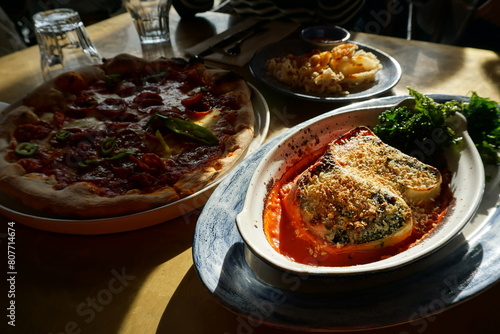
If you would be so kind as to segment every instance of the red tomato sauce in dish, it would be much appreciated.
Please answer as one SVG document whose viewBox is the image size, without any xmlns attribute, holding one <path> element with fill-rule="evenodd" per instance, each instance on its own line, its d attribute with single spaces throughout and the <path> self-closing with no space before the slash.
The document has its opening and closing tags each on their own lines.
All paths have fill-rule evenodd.
<svg viewBox="0 0 500 334">
<path fill-rule="evenodd" d="M 322 152 L 312 155 L 299 161 L 284 174 L 282 178 L 273 184 L 266 200 L 263 218 L 264 222 L 264 230 L 268 241 L 275 250 L 296 262 L 309 265 L 320 266 L 340 267 L 364 264 L 381 260 L 403 252 L 427 237 L 442 221 L 453 202 L 452 192 L 449 187 L 451 174 L 442 162 L 443 168 L 439 168 L 443 179 L 441 192 L 434 200 L 425 205 L 410 205 L 414 216 L 414 223 L 411 235 L 401 242 L 394 245 L 380 248 L 366 249 L 357 245 L 351 245 L 343 247 L 339 247 L 311 233 L 300 219 L 290 216 L 286 210 L 283 203 L 287 190 L 286 185 L 307 168 L 317 159 Z M 420 213 L 416 214 L 417 209 Z"/>
</svg>

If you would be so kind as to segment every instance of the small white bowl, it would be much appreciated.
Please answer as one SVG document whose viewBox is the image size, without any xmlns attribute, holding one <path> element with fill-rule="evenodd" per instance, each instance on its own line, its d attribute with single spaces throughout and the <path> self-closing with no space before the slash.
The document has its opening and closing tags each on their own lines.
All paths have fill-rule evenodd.
<svg viewBox="0 0 500 334">
<path fill-rule="evenodd" d="M 345 29 L 341 27 L 337 26 L 311 26 L 313 27 L 308 27 L 301 30 L 300 37 L 306 42 L 311 44 L 322 51 L 329 50 L 336 46 L 347 42 L 350 37 L 350 33 Z"/>
<path fill-rule="evenodd" d="M 445 152 L 447 163 L 453 175 L 450 186 L 455 199 L 454 205 L 440 224 L 431 234 L 409 249 L 386 259 L 370 263 L 344 267 L 332 267 L 308 265 L 296 262 L 275 250 L 268 241 L 264 233 L 263 216 L 264 205 L 270 189 L 296 161 L 317 149 L 321 148 L 341 134 L 359 125 L 372 127 L 378 123 L 378 115 L 391 106 L 386 106 L 335 113 L 331 112 L 311 120 L 299 126 L 287 136 L 277 145 L 267 152 L 257 167 L 250 182 L 242 211 L 237 217 L 237 227 L 247 247 L 258 259 L 281 271 L 299 274 L 331 276 L 373 273 L 396 268 L 412 262 L 435 251 L 447 243 L 458 234 L 474 215 L 482 199 L 485 179 L 482 161 L 472 141 L 466 131 L 466 119 L 461 115 L 455 116 L 457 134 L 463 137 L 463 147 L 460 152 L 449 150 Z M 255 261 L 249 261 L 250 267 L 256 271 L 262 271 L 262 265 Z M 403 100 L 403 103 L 413 103 L 413 99 Z"/>
</svg>

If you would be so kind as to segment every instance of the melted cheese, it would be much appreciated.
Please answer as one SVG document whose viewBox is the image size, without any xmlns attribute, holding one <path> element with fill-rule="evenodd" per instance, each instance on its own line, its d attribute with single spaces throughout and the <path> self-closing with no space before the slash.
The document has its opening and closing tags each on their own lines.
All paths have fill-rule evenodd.
<svg viewBox="0 0 500 334">
<path fill-rule="evenodd" d="M 296 226 L 298 220 L 310 233 L 339 248 L 353 246 L 364 250 L 395 245 L 411 235 L 414 222 L 414 210 L 418 203 L 429 201 L 440 193 L 441 175 L 435 168 L 424 164 L 385 144 L 367 128 L 357 128 L 332 143 L 323 156 L 285 187 L 283 205 L 289 218 L 293 220 Z"/>
<path fill-rule="evenodd" d="M 442 180 L 440 173 L 437 169 L 401 152 L 398 150 L 384 143 L 367 128 L 361 127 L 349 133 L 349 135 L 342 137 L 331 144 L 329 149 L 335 157 L 337 163 L 360 175 L 364 178 L 373 180 L 375 182 L 384 182 L 408 201 L 417 202 L 424 202 L 435 198 L 440 192 Z"/>
<path fill-rule="evenodd" d="M 202 126 L 208 129 L 212 129 L 217 123 L 220 118 L 220 114 L 221 114 L 220 110 L 216 108 L 215 108 L 211 110 L 211 111 L 207 116 L 193 122 L 194 123 L 198 125 Z"/>
<path fill-rule="evenodd" d="M 323 159 L 319 164 L 316 164 L 298 177 L 295 181 L 291 191 L 285 199 L 285 205 L 290 216 L 302 221 L 310 232 L 324 240 L 338 247 L 343 247 L 349 245 L 360 245 L 365 248 L 383 247 L 393 245 L 408 237 L 412 230 L 413 222 L 411 211 L 409 206 L 399 195 L 383 185 L 368 181 L 344 168 Z"/>
<path fill-rule="evenodd" d="M 91 128 L 97 129 L 101 127 L 105 128 L 103 122 L 94 117 L 86 117 L 88 118 L 76 119 L 65 122 L 63 128 L 68 129 L 72 128 L 85 129 L 93 129 Z"/>
</svg>

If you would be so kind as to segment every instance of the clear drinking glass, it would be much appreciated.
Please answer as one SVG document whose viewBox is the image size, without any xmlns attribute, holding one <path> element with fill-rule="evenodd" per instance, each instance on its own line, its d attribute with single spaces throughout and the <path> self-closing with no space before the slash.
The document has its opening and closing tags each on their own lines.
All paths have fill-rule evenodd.
<svg viewBox="0 0 500 334">
<path fill-rule="evenodd" d="M 123 4 L 131 16 L 140 39 L 141 44 L 148 44 L 165 43 L 170 41 L 169 20 L 169 14 L 172 4 L 172 0 L 123 0 Z"/>
<path fill-rule="evenodd" d="M 87 33 L 78 13 L 71 9 L 55 9 L 37 13 L 33 17 L 38 45 L 40 50 L 42 75 L 46 80 L 66 71 L 87 65 L 97 64 L 101 63 L 101 57 L 91 41 Z"/>
</svg>

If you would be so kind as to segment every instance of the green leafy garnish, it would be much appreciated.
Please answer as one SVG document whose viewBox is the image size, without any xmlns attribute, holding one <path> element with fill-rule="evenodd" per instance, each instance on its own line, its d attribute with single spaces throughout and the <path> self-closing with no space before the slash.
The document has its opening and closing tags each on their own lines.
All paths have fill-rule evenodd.
<svg viewBox="0 0 500 334">
<path fill-rule="evenodd" d="M 500 164 L 500 159 L 498 155 L 498 151 L 500 148 L 500 109 L 497 103 L 486 98 L 479 97 L 475 92 L 472 93 L 469 103 L 463 105 L 463 108 L 461 112 L 467 119 L 467 127 L 469 135 L 474 142 L 485 164 Z"/>
<path fill-rule="evenodd" d="M 500 147 L 500 110 L 497 103 L 485 98 L 481 98 L 474 91 L 469 101 L 449 101 L 442 103 L 437 103 L 431 98 L 408 87 L 410 95 L 415 98 L 415 106 L 411 108 L 404 106 L 397 106 L 383 112 L 379 117 L 379 124 L 374 127 L 373 131 L 386 143 L 397 148 L 406 153 L 412 155 L 416 152 L 423 152 L 427 155 L 433 155 L 439 152 L 439 147 L 458 143 L 461 139 L 450 126 L 450 118 L 458 112 L 466 116 L 468 132 L 475 144 L 485 164 L 499 164 L 498 151 Z"/>
<path fill-rule="evenodd" d="M 379 117 L 380 122 L 373 130 L 384 142 L 401 150 L 409 154 L 416 150 L 420 150 L 422 145 L 426 142 L 434 138 L 439 137 L 442 144 L 448 145 L 457 142 L 454 130 L 448 126 L 446 120 L 451 116 L 455 114 L 458 108 L 454 105 L 446 105 L 437 103 L 429 97 L 409 88 L 410 93 L 415 99 L 415 107 L 411 108 L 404 106 L 394 107 L 383 112 Z"/>
</svg>

